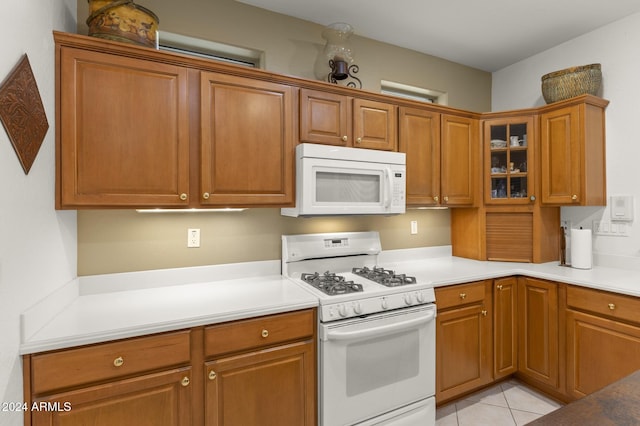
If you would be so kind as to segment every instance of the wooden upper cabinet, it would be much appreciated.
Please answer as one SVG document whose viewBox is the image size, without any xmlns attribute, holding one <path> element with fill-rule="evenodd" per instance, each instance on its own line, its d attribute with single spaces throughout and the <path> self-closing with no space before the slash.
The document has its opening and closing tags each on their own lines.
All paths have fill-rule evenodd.
<svg viewBox="0 0 640 426">
<path fill-rule="evenodd" d="M 56 84 L 58 98 L 57 163 L 56 208 L 67 208 L 109 206 L 183 206 L 188 204 L 189 180 L 189 141 L 186 69 L 177 66 L 74 48 L 62 47 L 57 52 L 59 65 Z"/>
<path fill-rule="evenodd" d="M 353 101 L 353 130 L 355 147 L 393 151 L 397 151 L 397 106 L 388 103 L 355 98 Z"/>
<path fill-rule="evenodd" d="M 406 185 L 407 205 L 424 206 L 438 205 L 440 200 L 440 126 L 441 114 L 436 112 L 417 108 L 399 107 L 399 151 L 406 153 L 407 180 Z"/>
<path fill-rule="evenodd" d="M 389 103 L 357 98 L 336 93 L 307 89 L 300 89 L 300 142 L 306 142 L 342 146 L 397 151 L 397 107 Z"/>
<path fill-rule="evenodd" d="M 484 121 L 484 140 L 484 204 L 505 205 L 532 204 L 536 199 L 534 180 L 535 167 L 534 148 L 535 143 L 534 120 L 532 115 L 525 115 L 517 117 L 493 118 Z"/>
<path fill-rule="evenodd" d="M 480 156 L 479 123 L 477 119 L 445 114 L 442 118 L 441 165 L 441 204 L 449 206 L 472 206 L 477 203 L 479 196 L 479 160 Z"/>
<path fill-rule="evenodd" d="M 300 89 L 300 141 L 303 142 L 342 146 L 348 146 L 352 140 L 351 111 L 348 96 L 307 89 Z"/>
<path fill-rule="evenodd" d="M 293 119 L 295 89 L 287 85 L 209 72 L 201 72 L 201 185 L 200 204 L 215 206 L 241 206 L 264 205 L 283 206 L 290 205 L 294 202 L 293 185 L 294 150 Z"/>
<path fill-rule="evenodd" d="M 606 205 L 605 130 L 605 111 L 608 101 L 588 95 L 564 101 L 545 108 L 540 116 L 541 135 L 540 140 L 541 203 L 551 205 L 595 205 L 602 206 Z"/>
</svg>

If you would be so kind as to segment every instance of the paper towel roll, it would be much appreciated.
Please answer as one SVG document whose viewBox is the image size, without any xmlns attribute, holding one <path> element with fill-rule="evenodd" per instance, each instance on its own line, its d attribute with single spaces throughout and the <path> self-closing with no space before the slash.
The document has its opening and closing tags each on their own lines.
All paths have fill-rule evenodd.
<svg viewBox="0 0 640 426">
<path fill-rule="evenodd" d="M 571 239 L 570 243 L 571 257 L 571 267 L 581 269 L 591 269 L 592 265 L 592 233 L 590 229 L 571 229 Z"/>
</svg>

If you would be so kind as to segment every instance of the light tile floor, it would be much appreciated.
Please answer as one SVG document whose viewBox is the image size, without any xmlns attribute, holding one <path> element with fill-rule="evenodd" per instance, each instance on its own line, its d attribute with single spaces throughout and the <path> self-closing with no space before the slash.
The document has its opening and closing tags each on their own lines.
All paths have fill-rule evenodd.
<svg viewBox="0 0 640 426">
<path fill-rule="evenodd" d="M 524 425 L 562 406 L 562 404 L 551 399 L 526 386 L 521 382 L 511 378 L 494 386 L 475 393 L 437 409 L 436 416 L 436 426 L 505 426 Z"/>
</svg>

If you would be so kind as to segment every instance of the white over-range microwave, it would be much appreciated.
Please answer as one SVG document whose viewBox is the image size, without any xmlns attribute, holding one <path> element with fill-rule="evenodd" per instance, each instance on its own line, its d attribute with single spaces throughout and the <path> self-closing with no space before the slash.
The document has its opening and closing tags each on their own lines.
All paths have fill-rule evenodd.
<svg viewBox="0 0 640 426">
<path fill-rule="evenodd" d="M 389 215 L 405 213 L 406 207 L 406 155 L 402 153 L 376 150 L 303 143 L 296 146 L 296 204 L 294 208 L 282 208 L 281 214 L 287 216 L 351 215 Z"/>
</svg>

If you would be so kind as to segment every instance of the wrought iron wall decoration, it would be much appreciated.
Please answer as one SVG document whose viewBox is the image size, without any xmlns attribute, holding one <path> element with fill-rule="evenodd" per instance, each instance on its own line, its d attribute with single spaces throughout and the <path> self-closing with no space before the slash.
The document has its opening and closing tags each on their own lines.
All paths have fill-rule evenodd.
<svg viewBox="0 0 640 426">
<path fill-rule="evenodd" d="M 7 133 L 25 173 L 27 175 L 36 157 L 49 127 L 46 115 L 38 89 L 27 55 L 26 53 L 0 86 L 0 119 Z"/>
<path fill-rule="evenodd" d="M 336 84 L 340 81 L 351 79 L 354 81 L 348 81 L 345 86 L 362 88 L 362 81 L 354 75 L 359 72 L 359 67 L 354 62 L 354 55 L 349 40 L 354 31 L 351 25 L 344 23 L 335 23 L 325 27 L 321 35 L 327 42 L 324 49 L 324 54 L 328 61 L 330 69 L 327 79 L 328 82 Z"/>
</svg>

